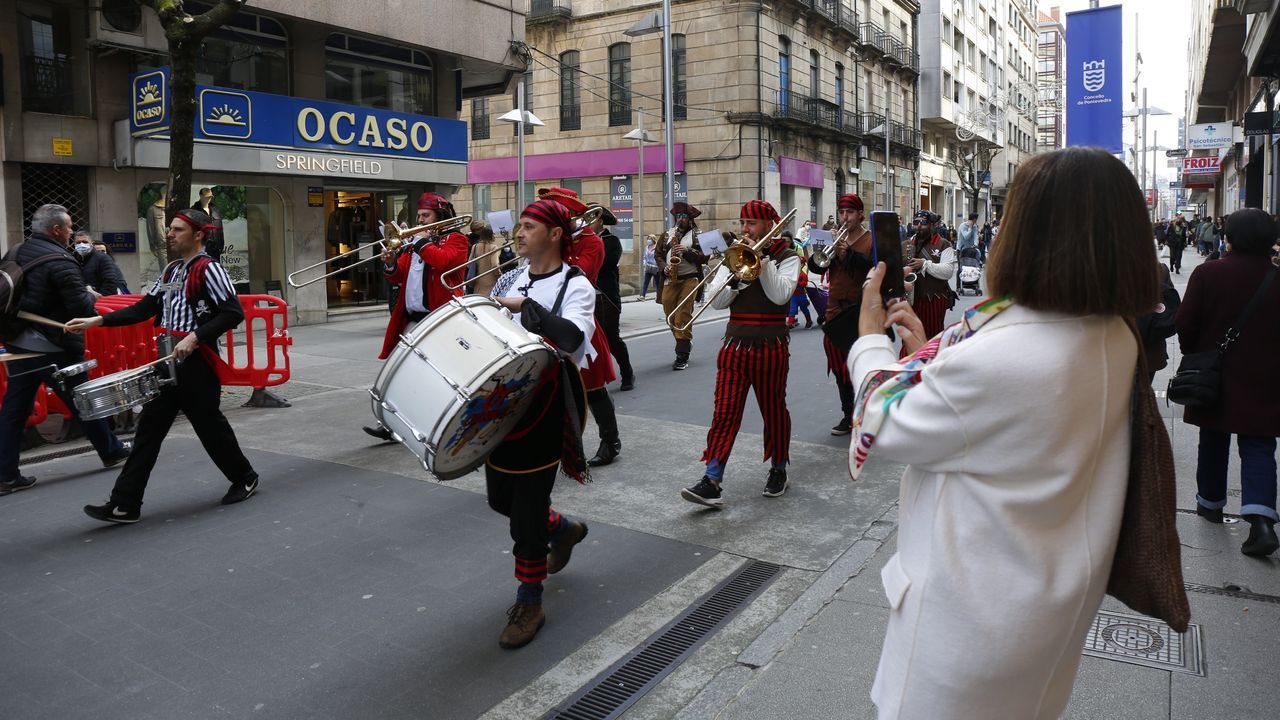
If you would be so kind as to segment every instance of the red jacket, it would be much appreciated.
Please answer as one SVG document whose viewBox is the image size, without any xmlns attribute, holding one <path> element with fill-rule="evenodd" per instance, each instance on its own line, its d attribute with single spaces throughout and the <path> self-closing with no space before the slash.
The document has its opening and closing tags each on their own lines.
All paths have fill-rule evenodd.
<svg viewBox="0 0 1280 720">
<path fill-rule="evenodd" d="M 426 265 L 423 280 L 426 298 L 425 306 L 429 312 L 447 303 L 451 297 L 463 295 L 463 288 L 451 291 L 444 287 L 442 280 L 443 271 L 460 265 L 464 267 L 447 277 L 449 284 L 456 284 L 465 277 L 465 265 L 468 259 L 470 247 L 467 237 L 459 233 L 451 233 L 441 242 L 426 243 L 418 253 Z M 408 325 L 408 317 L 406 305 L 406 292 L 402 289 L 394 306 L 379 359 L 386 359 L 394 348 L 399 337 Z M 398 259 L 395 267 L 391 272 L 385 273 L 389 283 L 403 285 L 407 280 L 411 259 L 410 253 L 402 253 Z"/>
<path fill-rule="evenodd" d="M 587 228 L 574 238 L 566 261 L 569 265 L 578 267 L 592 284 L 595 285 L 604 263 L 605 257 L 605 250 L 603 242 L 591 229 Z"/>
</svg>

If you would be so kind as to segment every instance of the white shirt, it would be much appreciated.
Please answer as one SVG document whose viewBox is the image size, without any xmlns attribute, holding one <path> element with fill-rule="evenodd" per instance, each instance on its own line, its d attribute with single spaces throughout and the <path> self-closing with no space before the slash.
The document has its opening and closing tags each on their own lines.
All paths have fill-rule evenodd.
<svg viewBox="0 0 1280 720">
<path fill-rule="evenodd" d="M 424 305 L 423 281 L 425 265 L 419 253 L 415 252 L 412 254 L 405 284 L 400 292 L 405 293 L 406 309 L 410 312 L 424 313 L 428 311 Z"/>
<path fill-rule="evenodd" d="M 950 247 L 941 251 L 939 262 L 935 263 L 925 257 L 922 272 L 932 277 L 943 280 L 948 280 L 954 275 L 957 258 L 955 249 Z"/>
<path fill-rule="evenodd" d="M 574 352 L 565 353 L 579 368 L 585 368 L 589 359 L 594 359 L 598 352 L 592 345 L 595 323 L 594 315 L 596 292 L 589 280 L 581 273 L 570 279 L 562 300 L 558 315 L 576 325 L 583 332 L 583 341 Z M 531 280 L 528 266 L 521 268 L 515 277 L 498 297 L 518 298 L 529 297 L 550 311 L 554 307 L 561 288 L 565 282 L 570 266 L 562 263 L 560 271 L 552 275 Z M 514 320 L 519 324 L 521 313 L 513 313 Z M 495 294 L 500 289 L 495 287 Z"/>
<path fill-rule="evenodd" d="M 780 263 L 765 257 L 760 277 L 754 282 L 759 282 L 767 298 L 776 304 L 788 305 L 798 282 L 801 263 L 799 256 L 793 255 Z M 719 309 L 726 309 L 737 296 L 739 289 L 726 287 L 718 296 L 711 300 L 712 307 Z M 723 262 L 716 272 L 713 280 L 710 285 L 713 289 L 728 281 L 732 274 Z"/>
</svg>

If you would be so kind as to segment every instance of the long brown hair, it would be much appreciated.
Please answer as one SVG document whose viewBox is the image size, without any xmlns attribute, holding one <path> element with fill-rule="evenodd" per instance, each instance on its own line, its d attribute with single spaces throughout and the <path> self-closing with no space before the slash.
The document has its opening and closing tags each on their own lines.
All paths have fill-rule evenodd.
<svg viewBox="0 0 1280 720">
<path fill-rule="evenodd" d="M 1070 148 L 1033 157 L 1019 169 L 1011 186 L 1004 218 L 987 266 L 988 288 L 993 296 L 1011 296 L 1017 303 L 1033 309 L 1078 314 L 1137 316 L 1152 312 L 1160 299 L 1160 280 L 1151 227 L 1142 193 L 1128 168 L 1115 157 L 1098 148 Z"/>
</svg>

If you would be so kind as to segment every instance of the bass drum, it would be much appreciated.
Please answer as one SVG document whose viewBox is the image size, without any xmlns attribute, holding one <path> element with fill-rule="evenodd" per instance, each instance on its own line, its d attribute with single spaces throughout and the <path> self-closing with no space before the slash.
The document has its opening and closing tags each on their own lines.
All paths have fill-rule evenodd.
<svg viewBox="0 0 1280 720">
<path fill-rule="evenodd" d="M 418 457 L 424 469 L 442 481 L 457 478 L 479 467 L 526 413 L 543 378 L 557 361 L 555 352 L 545 341 L 516 324 L 509 312 L 490 299 L 475 294 L 454 299 L 430 314 L 398 342 L 370 391 L 374 417 Z"/>
</svg>

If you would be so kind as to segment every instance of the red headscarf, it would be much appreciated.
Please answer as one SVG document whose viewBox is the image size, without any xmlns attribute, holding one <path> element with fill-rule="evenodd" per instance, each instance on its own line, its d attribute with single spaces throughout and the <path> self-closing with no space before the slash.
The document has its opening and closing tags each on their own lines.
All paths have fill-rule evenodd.
<svg viewBox="0 0 1280 720">
<path fill-rule="evenodd" d="M 559 227 L 563 232 L 563 238 L 561 244 L 561 257 L 567 257 L 571 248 L 571 222 L 574 214 L 559 201 L 544 198 L 533 202 L 522 211 L 521 217 L 527 217 L 550 228 Z"/>
<path fill-rule="evenodd" d="M 864 210 L 864 205 L 862 200 L 857 194 L 851 193 L 841 194 L 838 200 L 837 208 L 841 210 L 847 209 L 851 209 L 860 211 Z"/>
<path fill-rule="evenodd" d="M 769 203 L 765 201 L 757 199 L 752 199 L 742 206 L 741 215 L 741 219 L 754 219 L 769 220 L 775 222 L 781 220 L 780 216 L 774 207 Z"/>
</svg>

